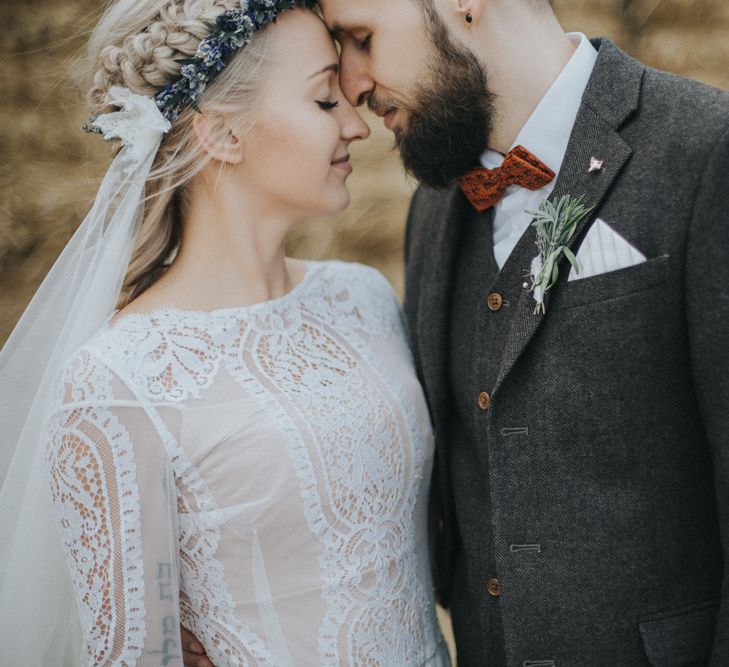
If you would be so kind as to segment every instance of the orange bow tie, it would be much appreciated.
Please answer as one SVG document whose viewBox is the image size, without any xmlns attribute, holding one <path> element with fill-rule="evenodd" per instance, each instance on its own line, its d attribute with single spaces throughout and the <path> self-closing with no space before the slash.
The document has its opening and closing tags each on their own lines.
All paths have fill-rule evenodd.
<svg viewBox="0 0 729 667">
<path fill-rule="evenodd" d="M 509 186 L 517 185 L 530 190 L 537 190 L 549 184 L 555 178 L 555 173 L 535 156 L 522 146 L 517 146 L 505 155 L 502 166 L 494 169 L 489 169 L 482 167 L 473 169 L 459 179 L 459 185 L 466 196 L 477 211 L 482 212 L 498 203 Z"/>
</svg>

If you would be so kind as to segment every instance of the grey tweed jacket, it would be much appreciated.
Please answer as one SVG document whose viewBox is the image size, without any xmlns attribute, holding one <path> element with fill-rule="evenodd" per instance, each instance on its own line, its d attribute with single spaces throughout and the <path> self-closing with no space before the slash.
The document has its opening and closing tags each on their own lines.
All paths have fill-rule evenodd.
<svg viewBox="0 0 729 667">
<path fill-rule="evenodd" d="M 562 263 L 559 282 L 547 295 L 546 316 L 534 315 L 532 295 L 522 288 L 503 347 L 489 407 L 480 422 L 487 449 L 493 549 L 498 572 L 505 661 L 509 667 L 619 667 L 639 665 L 666 667 L 694 664 L 729 665 L 729 580 L 724 574 L 729 552 L 729 93 L 642 66 L 607 40 L 594 40 L 600 54 L 583 99 L 553 196 L 580 195 L 596 210 L 579 228 L 571 245 L 575 254 L 595 218 L 602 218 L 649 259 L 643 264 L 567 283 L 568 265 Z M 463 197 L 456 188 L 438 192 L 421 186 L 412 201 L 407 230 L 406 310 L 418 369 L 427 394 L 437 436 L 437 458 L 431 506 L 437 588 L 446 606 L 452 589 L 452 546 L 482 528 L 477 524 L 455 520 L 452 488 L 464 482 L 449 475 L 449 422 L 453 419 L 449 382 L 449 307 Z M 540 549 L 516 553 L 509 547 L 524 541 L 540 544 Z M 603 171 L 587 173 L 592 155 L 604 159 Z M 498 436 L 526 423 L 529 428 L 508 439 Z M 488 354 L 489 341 L 473 341 Z"/>
</svg>

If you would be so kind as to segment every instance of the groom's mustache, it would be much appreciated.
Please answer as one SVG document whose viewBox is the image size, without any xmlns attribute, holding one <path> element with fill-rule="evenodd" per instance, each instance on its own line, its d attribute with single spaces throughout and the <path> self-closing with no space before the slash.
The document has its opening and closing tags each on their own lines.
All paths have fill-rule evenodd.
<svg viewBox="0 0 729 667">
<path fill-rule="evenodd" d="M 388 112 L 394 109 L 404 108 L 404 105 L 396 104 L 393 99 L 385 98 L 377 99 L 373 92 L 367 99 L 367 105 L 368 109 L 377 115 L 383 117 Z"/>
</svg>

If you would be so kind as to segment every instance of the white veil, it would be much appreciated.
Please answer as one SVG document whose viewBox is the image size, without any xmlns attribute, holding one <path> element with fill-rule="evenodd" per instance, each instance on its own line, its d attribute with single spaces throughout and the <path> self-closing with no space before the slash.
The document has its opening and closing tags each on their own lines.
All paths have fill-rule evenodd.
<svg viewBox="0 0 729 667">
<path fill-rule="evenodd" d="M 0 353 L 0 655 L 3 663 L 29 667 L 79 665 L 82 640 L 71 582 L 54 521 L 45 461 L 46 425 L 59 372 L 70 355 L 96 333 L 114 311 L 131 256 L 135 232 L 141 219 L 145 182 L 164 134 L 170 127 L 151 98 L 139 96 L 123 88 L 111 88 L 108 101 L 122 110 L 100 116 L 93 123 L 107 139 L 120 138 L 124 145 L 103 179 L 92 208 L 43 282 Z"/>
</svg>

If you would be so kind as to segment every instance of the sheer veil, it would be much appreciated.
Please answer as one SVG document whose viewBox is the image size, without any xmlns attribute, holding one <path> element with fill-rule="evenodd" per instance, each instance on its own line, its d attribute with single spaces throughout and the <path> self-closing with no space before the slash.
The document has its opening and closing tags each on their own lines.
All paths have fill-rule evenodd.
<svg viewBox="0 0 729 667">
<path fill-rule="evenodd" d="M 82 641 L 72 586 L 54 521 L 45 461 L 46 423 L 53 406 L 58 375 L 68 357 L 98 331 L 114 311 L 131 256 L 135 232 L 141 220 L 145 183 L 164 134 L 170 127 L 151 99 L 137 95 L 123 88 L 111 88 L 108 101 L 122 110 L 98 117 L 93 124 L 108 138 L 122 139 L 123 146 L 104 177 L 92 207 L 43 282 L 0 353 L 0 553 L 0 653 L 3 663 L 32 667 L 79 664 Z"/>
</svg>

